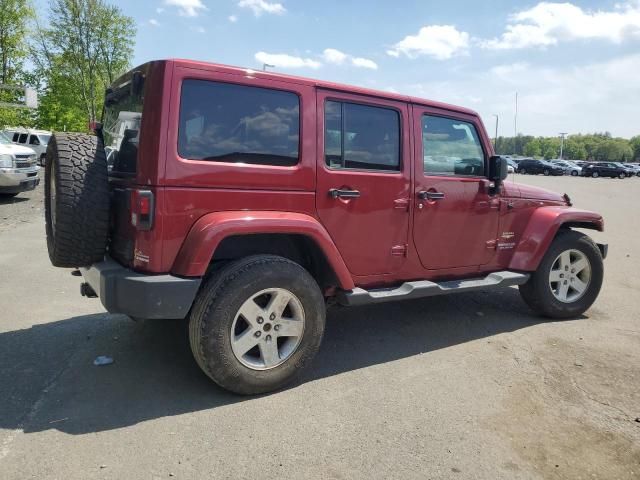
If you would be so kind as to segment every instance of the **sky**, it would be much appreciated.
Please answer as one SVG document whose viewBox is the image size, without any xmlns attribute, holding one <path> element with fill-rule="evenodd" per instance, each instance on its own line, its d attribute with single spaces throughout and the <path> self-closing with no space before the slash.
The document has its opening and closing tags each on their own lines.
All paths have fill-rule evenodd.
<svg viewBox="0 0 640 480">
<path fill-rule="evenodd" d="M 561 132 L 575 133 L 610 132 L 615 136 L 629 137 L 640 133 L 640 0 L 551 2 L 459 1 L 397 0 L 393 1 L 327 0 L 109 0 L 138 22 L 134 64 L 162 58 L 187 58 L 259 69 L 267 62 L 274 71 L 402 93 L 464 106 L 479 111 L 491 136 L 495 130 L 495 115 L 499 117 L 499 135 L 514 135 L 515 96 L 518 91 L 518 134 L 554 136 Z"/>
</svg>

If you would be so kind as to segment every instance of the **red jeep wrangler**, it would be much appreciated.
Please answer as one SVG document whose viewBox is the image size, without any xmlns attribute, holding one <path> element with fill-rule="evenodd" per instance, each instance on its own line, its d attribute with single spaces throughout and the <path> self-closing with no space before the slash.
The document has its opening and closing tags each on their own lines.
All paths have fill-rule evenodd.
<svg viewBox="0 0 640 480">
<path fill-rule="evenodd" d="M 56 133 L 49 145 L 46 164 L 46 227 L 49 256 L 54 266 L 80 268 L 84 279 L 82 295 L 100 298 L 107 311 L 147 319 L 188 318 L 192 351 L 201 369 L 222 387 L 241 394 L 268 392 L 284 385 L 312 360 L 320 345 L 325 322 L 325 306 L 330 300 L 348 306 L 518 285 L 525 301 L 536 312 L 554 318 L 577 317 L 593 304 L 602 285 L 605 248 L 572 228 L 603 230 L 602 216 L 572 207 L 568 196 L 505 181 L 507 163 L 494 153 L 478 114 L 468 109 L 422 99 L 301 78 L 193 61 L 168 60 L 146 63 L 120 78 L 106 93 L 103 121 L 94 135 Z"/>
</svg>

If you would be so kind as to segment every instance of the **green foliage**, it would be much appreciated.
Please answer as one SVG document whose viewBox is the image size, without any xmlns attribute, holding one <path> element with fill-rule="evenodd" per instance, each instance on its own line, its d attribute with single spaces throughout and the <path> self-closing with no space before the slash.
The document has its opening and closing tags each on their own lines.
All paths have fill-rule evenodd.
<svg viewBox="0 0 640 480">
<path fill-rule="evenodd" d="M 28 37 L 30 32 L 29 25 L 34 16 L 34 11 L 28 0 L 0 0 L 0 84 L 20 87 L 31 84 L 28 77 L 24 71 L 24 61 L 28 54 Z M 16 108 L 0 107 L 0 126 L 7 125 L 29 125 L 33 123 L 35 116 L 34 112 L 23 108 Z M 0 102 L 15 103 L 22 93 L 6 90 L 0 90 Z"/>
<path fill-rule="evenodd" d="M 584 134 L 571 135 L 564 139 L 563 158 L 567 159 L 582 160 L 615 161 L 629 162 L 635 159 L 640 161 L 640 136 L 634 137 L 630 140 L 612 137 L 609 132 L 583 135 Z M 497 152 L 504 155 L 519 155 L 549 159 L 559 158 L 560 152 L 560 145 L 561 141 L 559 137 L 527 137 L 521 135 L 515 138 L 511 137 L 499 137 Z"/>
</svg>

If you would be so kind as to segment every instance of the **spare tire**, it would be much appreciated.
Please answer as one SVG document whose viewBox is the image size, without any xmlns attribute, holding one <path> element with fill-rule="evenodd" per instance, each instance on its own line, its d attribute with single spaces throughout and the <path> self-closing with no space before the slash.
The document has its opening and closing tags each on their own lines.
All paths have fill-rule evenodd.
<svg viewBox="0 0 640 480">
<path fill-rule="evenodd" d="M 107 163 L 102 141 L 96 136 L 74 133 L 55 133 L 48 143 L 45 166 L 45 216 L 48 253 L 52 264 L 57 267 L 84 267 L 103 260 L 106 249 L 109 223 L 109 193 Z"/>
</svg>

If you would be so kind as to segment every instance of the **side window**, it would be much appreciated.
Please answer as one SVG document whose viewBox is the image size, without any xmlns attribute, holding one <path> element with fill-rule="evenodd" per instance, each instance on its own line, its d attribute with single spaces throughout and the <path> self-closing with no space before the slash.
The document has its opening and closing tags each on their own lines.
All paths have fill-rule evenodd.
<svg viewBox="0 0 640 480">
<path fill-rule="evenodd" d="M 32 145 L 40 145 L 40 143 L 37 136 L 35 135 L 31 135 L 29 138 L 29 144 Z"/>
<path fill-rule="evenodd" d="M 27 142 L 27 138 L 28 134 L 24 133 L 25 134 L 20 134 L 19 137 L 18 142 L 24 144 Z"/>
<path fill-rule="evenodd" d="M 400 171 L 400 117 L 397 111 L 387 108 L 369 106 L 343 102 L 327 101 L 325 105 L 325 162 L 330 168 L 361 169 L 392 171 Z"/>
<path fill-rule="evenodd" d="M 18 142 L 19 136 L 20 136 L 19 133 L 14 133 L 12 138 L 12 142 Z"/>
<path fill-rule="evenodd" d="M 482 176 L 485 174 L 484 153 L 475 126 L 471 123 L 443 117 L 424 115 L 422 121 L 423 157 L 424 170 L 425 174 L 467 176 Z"/>
<path fill-rule="evenodd" d="M 194 160 L 285 166 L 292 166 L 298 164 L 299 154 L 299 131 L 300 127 L 299 98 L 293 93 L 250 86 L 246 86 L 199 80 L 185 80 L 182 85 L 179 126 L 178 151 L 181 157 Z"/>
</svg>

